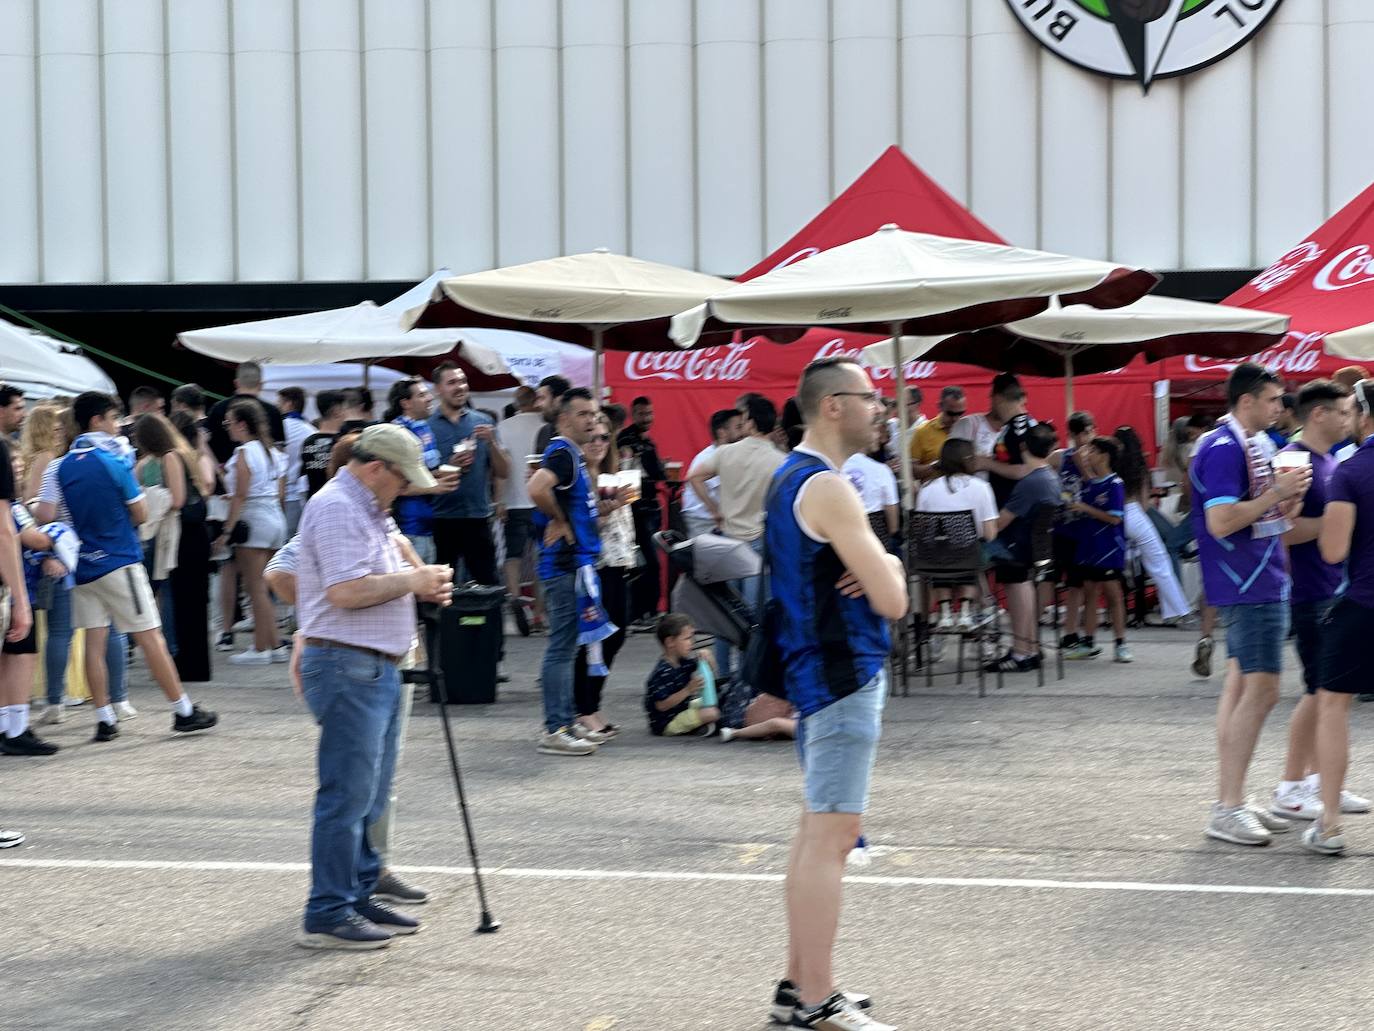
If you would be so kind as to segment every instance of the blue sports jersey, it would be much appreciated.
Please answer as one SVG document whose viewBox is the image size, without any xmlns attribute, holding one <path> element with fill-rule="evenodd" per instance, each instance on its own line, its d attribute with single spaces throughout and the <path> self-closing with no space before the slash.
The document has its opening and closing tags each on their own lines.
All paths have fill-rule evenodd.
<svg viewBox="0 0 1374 1031">
<path fill-rule="evenodd" d="M 554 494 L 565 519 L 573 530 L 577 545 L 571 546 L 561 538 L 551 546 L 543 544 L 543 534 L 551 520 L 537 507 L 532 521 L 538 533 L 539 549 L 538 575 L 543 580 L 575 572 L 578 565 L 594 565 L 600 552 L 597 497 L 580 449 L 564 437 L 555 437 L 546 449 L 541 467 L 553 471 L 557 479 Z"/>
<path fill-rule="evenodd" d="M 800 448 L 792 452 L 773 477 L 765 524 L 770 571 L 771 596 L 777 601 L 780 617 L 775 627 L 777 645 L 781 653 L 788 698 L 804 718 L 867 685 L 882 668 L 891 648 L 887 621 L 873 611 L 866 598 L 846 598 L 834 587 L 846 570 L 831 544 L 818 542 L 801 529 L 794 507 L 806 483 L 819 472 L 836 471 L 822 456 Z"/>
<path fill-rule="evenodd" d="M 81 542 L 75 580 L 77 584 L 89 583 L 121 568 L 143 562 L 143 550 L 135 527 L 128 513 L 128 506 L 144 496 L 127 459 L 106 444 L 104 435 L 91 434 L 78 437 L 71 451 L 58 462 L 56 481 L 71 518 L 71 525 Z"/>
<path fill-rule="evenodd" d="M 1081 485 L 1079 499 L 1082 503 L 1115 516 L 1124 521 L 1112 525 L 1088 515 L 1080 515 L 1081 525 L 1075 534 L 1077 542 L 1077 561 L 1079 565 L 1103 569 L 1123 569 L 1125 565 L 1126 543 L 1124 520 L 1125 490 L 1123 481 L 1115 473 L 1101 478 L 1084 480 Z"/>
</svg>

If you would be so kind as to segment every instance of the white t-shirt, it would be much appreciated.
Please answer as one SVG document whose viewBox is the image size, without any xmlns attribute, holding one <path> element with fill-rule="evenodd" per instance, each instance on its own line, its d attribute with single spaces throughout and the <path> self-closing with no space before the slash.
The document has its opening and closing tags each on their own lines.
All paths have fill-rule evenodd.
<svg viewBox="0 0 1374 1031">
<path fill-rule="evenodd" d="M 226 483 L 230 496 L 236 492 L 236 475 L 241 462 L 247 466 L 250 474 L 250 484 L 247 496 L 249 499 L 262 498 L 277 499 L 278 483 L 286 474 L 287 456 L 280 450 L 274 447 L 270 452 L 260 441 L 254 440 L 238 445 L 226 469 Z"/>
<path fill-rule="evenodd" d="M 962 475 L 956 475 L 951 477 L 941 477 L 927 483 L 920 489 L 915 507 L 917 512 L 945 512 L 972 511 L 979 534 L 983 533 L 985 522 L 998 520 L 998 511 L 993 492 L 989 484 L 979 478 Z"/>
<path fill-rule="evenodd" d="M 512 468 L 504 484 L 502 500 L 507 509 L 530 509 L 534 507 L 527 490 L 526 467 L 526 456 L 535 453 L 536 436 L 545 424 L 542 414 L 536 412 L 522 412 L 499 423 L 496 429 L 496 436 L 502 447 L 508 454 Z"/>
<path fill-rule="evenodd" d="M 301 447 L 305 439 L 317 432 L 315 426 L 305 420 L 287 416 L 282 420 L 286 437 L 287 477 L 285 501 L 301 501 L 305 498 L 306 482 L 302 474 L 301 457 Z"/>
<path fill-rule="evenodd" d="M 871 513 L 881 511 L 887 506 L 898 505 L 898 489 L 895 475 L 888 466 L 860 453 L 856 453 L 847 460 L 841 469 L 859 494 L 866 512 Z"/>
<path fill-rule="evenodd" d="M 709 519 L 710 513 L 689 482 L 684 491 L 681 508 L 682 514 Z M 687 476 L 690 476 L 704 459 L 716 453 L 719 446 L 712 444 L 700 451 L 693 459 L 688 469 Z M 718 503 L 719 497 L 719 476 L 707 479 L 707 489 L 712 500 Z"/>
</svg>

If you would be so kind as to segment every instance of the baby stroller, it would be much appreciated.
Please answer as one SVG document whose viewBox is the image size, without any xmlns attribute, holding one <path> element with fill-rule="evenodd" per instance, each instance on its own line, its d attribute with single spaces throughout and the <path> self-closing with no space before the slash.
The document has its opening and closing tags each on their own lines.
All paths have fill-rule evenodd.
<svg viewBox="0 0 1374 1031">
<path fill-rule="evenodd" d="M 670 529 L 654 534 L 655 543 L 666 556 L 671 567 L 680 574 L 671 594 L 671 609 L 689 617 L 698 631 L 728 643 L 741 651 L 760 623 L 753 604 L 743 597 L 735 585 L 738 580 L 759 576 L 763 563 L 748 543 L 711 533 L 688 539 Z M 732 684 L 722 685 L 720 702 L 723 722 L 728 726 L 742 726 L 744 711 L 750 700 L 748 690 L 739 690 Z"/>
</svg>

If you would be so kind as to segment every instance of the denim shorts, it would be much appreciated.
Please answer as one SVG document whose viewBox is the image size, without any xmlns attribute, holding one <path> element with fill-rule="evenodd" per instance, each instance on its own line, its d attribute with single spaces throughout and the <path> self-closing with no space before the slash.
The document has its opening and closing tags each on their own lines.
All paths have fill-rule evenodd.
<svg viewBox="0 0 1374 1031">
<path fill-rule="evenodd" d="M 866 811 L 870 780 L 880 734 L 887 684 L 885 671 L 880 670 L 866 686 L 797 721 L 797 747 L 803 770 L 806 811 L 814 813 L 862 814 Z"/>
<path fill-rule="evenodd" d="M 1218 608 L 1218 616 L 1227 633 L 1226 639 L 1228 656 L 1238 661 L 1242 674 L 1261 673 L 1279 674 L 1282 669 L 1282 652 L 1289 632 L 1291 615 L 1290 606 L 1286 601 L 1269 603 L 1222 606 Z"/>
</svg>

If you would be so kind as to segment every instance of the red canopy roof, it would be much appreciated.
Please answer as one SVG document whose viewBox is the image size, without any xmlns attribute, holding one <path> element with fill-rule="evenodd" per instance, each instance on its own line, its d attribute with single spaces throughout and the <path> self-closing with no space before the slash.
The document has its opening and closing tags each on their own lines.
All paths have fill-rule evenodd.
<svg viewBox="0 0 1374 1031">
<path fill-rule="evenodd" d="M 1222 303 L 1290 315 L 1293 322 L 1284 344 L 1254 356 L 1285 378 L 1303 380 L 1329 375 L 1350 362 L 1324 353 L 1322 341 L 1326 335 L 1374 321 L 1374 185 L 1370 186 L 1307 237 Z M 1170 375 L 1179 378 L 1223 378 L 1235 363 L 1192 356 L 1169 361 Z"/>
<path fill-rule="evenodd" d="M 955 200 L 894 145 L 887 148 L 860 177 L 784 244 L 736 279 L 744 281 L 833 247 L 870 235 L 889 222 L 906 230 L 999 244 L 1008 243 Z"/>
</svg>

